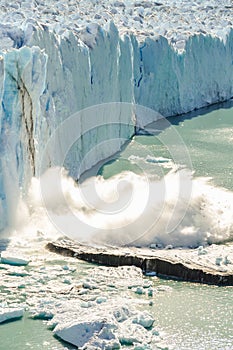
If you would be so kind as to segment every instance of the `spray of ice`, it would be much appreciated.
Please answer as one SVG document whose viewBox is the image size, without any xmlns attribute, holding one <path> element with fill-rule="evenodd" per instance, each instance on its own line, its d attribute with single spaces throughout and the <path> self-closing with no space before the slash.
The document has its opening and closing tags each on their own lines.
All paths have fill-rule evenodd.
<svg viewBox="0 0 233 350">
<path fill-rule="evenodd" d="M 160 180 L 144 175 L 137 175 L 131 172 L 123 172 L 108 179 L 98 176 L 90 178 L 81 184 L 77 184 L 62 168 L 51 168 L 42 176 L 40 180 L 33 178 L 27 201 L 28 211 L 24 211 L 28 233 L 33 227 L 40 231 L 45 231 L 46 235 L 54 239 L 56 234 L 65 235 L 82 243 L 95 244 L 122 245 L 137 245 L 145 246 L 154 243 L 164 246 L 169 244 L 175 247 L 183 246 L 188 247 L 194 247 L 210 243 L 231 240 L 233 236 L 233 193 L 210 184 L 209 178 L 193 178 L 192 173 L 186 170 L 172 170 Z M 20 221 L 22 224 L 22 212 L 20 212 Z"/>
</svg>

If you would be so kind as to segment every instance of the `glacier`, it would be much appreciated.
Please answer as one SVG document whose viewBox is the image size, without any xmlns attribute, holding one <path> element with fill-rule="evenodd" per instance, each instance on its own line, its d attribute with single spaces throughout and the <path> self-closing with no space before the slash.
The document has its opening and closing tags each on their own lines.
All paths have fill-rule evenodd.
<svg viewBox="0 0 233 350">
<path fill-rule="evenodd" d="M 164 36 L 147 37 L 141 42 L 134 33 L 121 35 L 113 21 L 104 28 L 94 23 L 89 23 L 83 31 L 78 33 L 68 29 L 60 35 L 51 30 L 46 24 L 33 23 L 29 21 L 19 30 L 2 25 L 0 43 L 3 42 L 0 55 L 1 132 L 0 141 L 1 152 L 0 167 L 0 230 L 10 224 L 20 198 L 26 196 L 32 176 L 38 177 L 46 168 L 63 163 L 73 177 L 77 179 L 84 172 L 100 161 L 114 154 L 135 132 L 136 127 L 143 127 L 162 115 L 166 117 L 184 113 L 212 104 L 230 99 L 233 95 L 233 29 L 229 29 L 222 37 L 205 34 L 194 34 L 187 39 L 183 50 L 177 50 Z M 148 109 L 148 113 L 142 113 L 141 105 Z M 43 158 L 43 165 L 41 170 L 41 158 Z"/>
</svg>

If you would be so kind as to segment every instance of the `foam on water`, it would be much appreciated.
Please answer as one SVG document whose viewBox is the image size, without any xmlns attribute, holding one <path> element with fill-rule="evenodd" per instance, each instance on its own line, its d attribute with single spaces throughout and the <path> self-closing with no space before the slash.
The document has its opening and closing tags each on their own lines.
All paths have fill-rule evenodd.
<svg viewBox="0 0 233 350">
<path fill-rule="evenodd" d="M 190 171 L 183 169 L 173 169 L 160 180 L 147 174 L 138 175 L 128 171 L 116 175 L 108 179 L 98 176 L 90 178 L 81 184 L 77 184 L 72 178 L 68 176 L 65 170 L 60 168 L 51 168 L 39 179 L 33 178 L 26 203 L 28 210 L 18 209 L 18 215 L 13 222 L 19 223 L 18 230 L 30 233 L 40 230 L 45 233 L 47 237 L 54 239 L 59 235 L 66 235 L 76 240 L 90 244 L 137 245 L 145 246 L 154 243 L 165 245 L 170 244 L 175 247 L 194 247 L 209 243 L 228 241 L 233 238 L 233 192 L 212 185 L 209 178 L 194 178 Z M 23 216 L 26 224 L 22 227 Z"/>
</svg>

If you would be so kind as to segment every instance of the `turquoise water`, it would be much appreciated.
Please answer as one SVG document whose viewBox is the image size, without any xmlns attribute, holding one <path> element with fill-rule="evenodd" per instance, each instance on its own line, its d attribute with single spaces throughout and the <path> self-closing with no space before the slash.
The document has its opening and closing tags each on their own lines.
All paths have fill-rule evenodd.
<svg viewBox="0 0 233 350">
<path fill-rule="evenodd" d="M 164 294 L 160 294 L 156 296 L 152 313 L 154 314 L 156 321 L 165 333 L 165 337 L 175 350 L 186 350 L 190 349 L 199 350 L 233 350 L 233 287 L 202 286 L 198 284 L 193 284 L 182 282 L 176 282 L 166 281 L 167 284 L 172 287 L 172 291 Z"/>
<path fill-rule="evenodd" d="M 171 148 L 160 141 L 168 139 L 172 129 L 180 135 L 187 149 L 183 150 L 190 155 L 191 160 L 184 157 L 183 165 L 190 167 L 190 163 L 196 177 L 211 177 L 214 185 L 233 190 L 233 101 L 227 103 L 187 114 L 188 115 L 175 117 L 168 119 L 171 124 L 168 128 L 167 123 L 162 120 L 149 126 L 149 131 L 158 130 L 155 135 L 139 135 L 134 137 L 132 142 L 118 155 L 114 161 L 104 164 L 98 172 L 106 178 L 118 173 L 119 169 L 123 170 L 132 170 L 138 173 L 146 172 L 151 173 L 155 172 L 159 176 L 159 169 L 149 164 L 141 163 L 133 164 L 128 158 L 133 155 L 144 159 L 148 156 L 171 158 Z M 170 342 L 176 350 L 184 350 L 191 349 L 200 350 L 233 349 L 233 288 L 222 288 L 178 282 L 167 282 L 168 285 L 173 287 L 173 292 L 156 296 L 153 312 L 158 323 L 164 331 Z M 167 169 L 162 169 L 165 174 Z"/>
<path fill-rule="evenodd" d="M 16 349 L 27 350 L 37 349 L 46 350 L 57 350 L 72 349 L 73 347 L 65 345 L 53 337 L 53 333 L 49 330 L 45 322 L 38 320 L 31 320 L 27 314 L 20 320 L 10 322 L 0 325 L 0 350 L 12 350 Z"/>
<path fill-rule="evenodd" d="M 195 171 L 195 176 L 199 176 L 212 177 L 214 184 L 233 190 L 233 159 L 232 155 L 233 149 L 233 102 L 228 102 L 217 107 L 206 108 L 202 110 L 190 113 L 183 116 L 173 117 L 168 119 L 170 126 L 166 120 L 159 121 L 148 126 L 148 130 L 155 133 L 155 130 L 158 130 L 157 134 L 152 136 L 144 135 L 138 135 L 133 138 L 133 142 L 129 143 L 125 149 L 117 155 L 115 162 L 112 160 L 108 163 L 102 166 L 98 173 L 107 178 L 124 170 L 131 170 L 137 173 L 144 171 L 155 171 L 154 167 L 149 163 L 147 165 L 133 164 L 128 158 L 133 155 L 145 158 L 147 155 L 157 157 L 173 158 L 170 151 L 178 145 L 168 147 L 160 141 L 162 140 L 169 141 L 170 135 L 175 135 L 176 140 L 180 134 L 180 138 L 179 142 L 184 142 L 184 146 L 181 146 L 184 157 L 180 156 L 179 161 L 190 168 L 190 163 Z M 187 154 L 190 154 L 191 162 L 187 158 Z M 174 130 L 173 134 L 170 130 Z"/>
<path fill-rule="evenodd" d="M 169 349 L 182 350 L 232 350 L 233 346 L 233 289 L 230 287 L 224 287 L 204 286 L 196 284 L 158 279 L 153 279 L 155 287 L 159 285 L 164 285 L 172 288 L 167 292 L 161 292 L 155 295 L 153 299 L 153 306 L 143 306 L 143 311 L 145 308 L 155 316 L 155 326 L 163 336 L 169 345 Z M 51 350 L 74 349 L 68 344 L 59 342 L 47 328 L 46 323 L 40 320 L 31 320 L 27 315 L 21 320 L 7 323 L 0 326 L 0 350 L 32 350 L 36 349 Z M 144 297 L 138 296 L 139 299 Z M 81 265 L 85 268 L 85 264 Z"/>
<path fill-rule="evenodd" d="M 196 176 L 211 176 L 213 184 L 233 190 L 233 178 L 232 173 L 233 165 L 232 148 L 233 134 L 233 102 L 213 108 L 195 112 L 184 116 L 169 119 L 170 127 L 162 121 L 149 126 L 149 130 L 156 135 L 138 135 L 112 160 L 107 162 L 99 168 L 98 173 L 106 178 L 125 170 L 129 170 L 139 173 L 146 172 L 160 177 L 170 169 L 168 164 L 167 169 L 145 161 L 146 157 L 162 157 L 172 159 L 171 150 L 166 143 L 160 142 L 168 137 L 171 130 L 183 140 L 180 160 L 184 159 L 183 165 L 190 167 L 191 164 Z M 171 349 L 182 350 L 192 349 L 197 350 L 233 350 L 233 289 L 229 287 L 217 287 L 155 279 L 154 284 L 165 284 L 172 288 L 169 292 L 159 293 L 154 296 L 152 307 L 147 306 L 149 312 L 153 313 L 159 329 L 171 346 Z M 0 326 L 0 350 L 13 350 L 39 349 L 48 350 L 73 349 L 53 337 L 53 333 L 47 329 L 45 321 L 29 319 L 27 312 L 22 320 L 7 323 Z M 92 265 L 78 264 L 78 276 L 82 275 Z M 190 155 L 191 161 L 186 157 L 182 157 L 182 151 Z"/>
</svg>

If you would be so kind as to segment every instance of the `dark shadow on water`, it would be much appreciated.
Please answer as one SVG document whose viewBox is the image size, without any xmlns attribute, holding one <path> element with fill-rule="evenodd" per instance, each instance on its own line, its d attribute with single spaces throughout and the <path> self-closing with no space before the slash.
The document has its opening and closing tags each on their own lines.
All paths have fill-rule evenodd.
<svg viewBox="0 0 233 350">
<path fill-rule="evenodd" d="M 176 125 L 186 120 L 188 120 L 194 118 L 198 116 L 204 116 L 209 113 L 222 109 L 229 109 L 233 108 L 233 99 L 230 100 L 225 102 L 219 103 L 205 107 L 201 108 L 202 109 L 195 110 L 185 114 L 179 115 L 181 116 L 171 117 L 167 118 L 171 124 Z"/>
<path fill-rule="evenodd" d="M 23 316 L 18 317 L 12 318 L 11 319 L 4 321 L 0 324 L 0 327 L 3 327 L 4 325 L 14 323 L 14 322 L 22 320 Z"/>
<path fill-rule="evenodd" d="M 131 141 L 134 135 L 145 135 L 148 137 L 153 137 L 159 135 L 163 131 L 170 127 L 172 125 L 178 125 L 186 120 L 190 120 L 197 117 L 201 117 L 212 112 L 223 109 L 229 109 L 233 108 L 233 98 L 224 102 L 218 103 L 205 107 L 183 114 L 171 117 L 164 118 L 149 124 L 143 129 L 135 130 L 135 133 L 132 138 L 126 141 L 119 151 L 118 151 L 113 155 L 108 158 L 101 161 L 91 168 L 83 173 L 78 181 L 80 183 L 84 182 L 87 179 L 94 176 L 102 175 L 104 166 L 112 164 L 118 159 L 122 151 L 126 150 L 125 149 Z"/>
<path fill-rule="evenodd" d="M 225 102 L 219 103 L 214 104 L 200 109 L 194 110 L 185 114 L 169 117 L 151 123 L 146 126 L 145 129 L 149 135 L 157 135 L 171 125 L 178 125 L 186 120 L 190 120 L 197 117 L 204 117 L 205 115 L 218 110 L 225 109 L 229 109 L 233 108 L 233 99 L 230 100 Z"/>
</svg>

